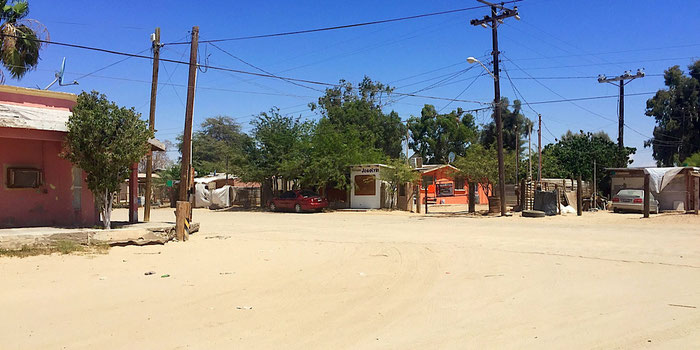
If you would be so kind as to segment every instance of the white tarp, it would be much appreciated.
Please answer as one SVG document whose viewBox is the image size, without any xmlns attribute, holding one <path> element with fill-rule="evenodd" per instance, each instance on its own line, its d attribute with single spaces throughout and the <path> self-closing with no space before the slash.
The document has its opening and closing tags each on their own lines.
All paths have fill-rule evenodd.
<svg viewBox="0 0 700 350">
<path fill-rule="evenodd" d="M 210 194 L 205 184 L 199 183 L 195 183 L 194 206 L 196 208 L 208 208 L 211 204 L 210 198 Z"/>
<path fill-rule="evenodd" d="M 645 173 L 650 174 L 650 191 L 655 193 L 659 193 L 672 181 L 674 177 L 684 169 L 683 167 L 665 167 L 661 168 L 644 168 Z"/>
<path fill-rule="evenodd" d="M 211 204 L 210 208 L 226 208 L 231 206 L 230 196 L 230 192 L 231 186 L 227 185 L 221 188 L 217 189 L 211 190 Z"/>
</svg>

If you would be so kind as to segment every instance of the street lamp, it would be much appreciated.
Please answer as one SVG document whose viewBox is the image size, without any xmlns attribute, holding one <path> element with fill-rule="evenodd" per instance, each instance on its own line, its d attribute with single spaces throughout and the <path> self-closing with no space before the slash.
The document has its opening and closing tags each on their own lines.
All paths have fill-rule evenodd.
<svg viewBox="0 0 700 350">
<path fill-rule="evenodd" d="M 475 63 L 479 63 L 484 69 L 494 80 L 498 80 L 498 79 L 483 63 L 479 60 L 471 56 L 467 58 L 467 62 L 471 64 Z"/>
</svg>

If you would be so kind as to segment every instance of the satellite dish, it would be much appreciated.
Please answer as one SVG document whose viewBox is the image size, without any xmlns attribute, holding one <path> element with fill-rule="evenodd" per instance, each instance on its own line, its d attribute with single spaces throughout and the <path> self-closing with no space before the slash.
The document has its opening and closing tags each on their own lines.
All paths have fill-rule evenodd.
<svg viewBox="0 0 700 350">
<path fill-rule="evenodd" d="M 61 66 L 60 71 L 56 72 L 54 81 L 53 81 L 44 89 L 47 90 L 57 82 L 59 83 L 59 86 L 63 86 L 78 85 L 78 81 L 73 81 L 72 83 L 64 84 L 63 82 L 63 78 L 65 70 L 65 67 L 66 59 L 64 56 Z"/>
<path fill-rule="evenodd" d="M 450 152 L 448 155 L 448 157 L 449 163 L 450 163 L 454 162 L 456 156 L 454 152 Z"/>
</svg>

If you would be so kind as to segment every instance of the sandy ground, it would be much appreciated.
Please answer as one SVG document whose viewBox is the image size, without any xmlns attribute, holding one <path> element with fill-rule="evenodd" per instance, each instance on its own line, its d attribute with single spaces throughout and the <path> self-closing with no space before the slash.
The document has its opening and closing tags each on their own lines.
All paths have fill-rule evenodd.
<svg viewBox="0 0 700 350">
<path fill-rule="evenodd" d="M 201 230 L 187 242 L 145 247 L 116 247 L 104 256 L 59 255 L 24 258 L 0 258 L 0 349 L 494 349 L 700 349 L 700 218 L 689 215 L 664 215 L 641 221 L 639 214 L 586 213 L 583 217 L 570 216 L 539 219 L 483 217 L 424 216 L 398 212 L 338 212 L 315 214 L 252 212 L 218 212 L 195 210 L 195 220 L 201 222 Z M 173 220 L 172 209 L 158 209 L 152 216 L 158 220 Z M 125 210 L 115 212 L 115 220 L 126 216 Z"/>
</svg>

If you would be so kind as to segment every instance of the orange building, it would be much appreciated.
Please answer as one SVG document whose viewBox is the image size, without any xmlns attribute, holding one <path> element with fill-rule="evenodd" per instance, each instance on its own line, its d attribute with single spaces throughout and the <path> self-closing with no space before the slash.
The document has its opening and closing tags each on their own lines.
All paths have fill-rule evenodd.
<svg viewBox="0 0 700 350">
<path fill-rule="evenodd" d="M 455 176 L 460 169 L 448 164 L 443 165 L 425 165 L 415 169 L 421 173 L 421 178 L 419 186 L 420 190 L 420 203 L 424 203 L 423 199 L 425 196 L 425 186 L 427 183 L 427 196 L 429 203 L 442 204 L 468 204 L 468 189 L 464 179 Z M 487 196 L 481 186 L 477 186 L 476 199 L 476 204 L 488 204 Z"/>
</svg>

